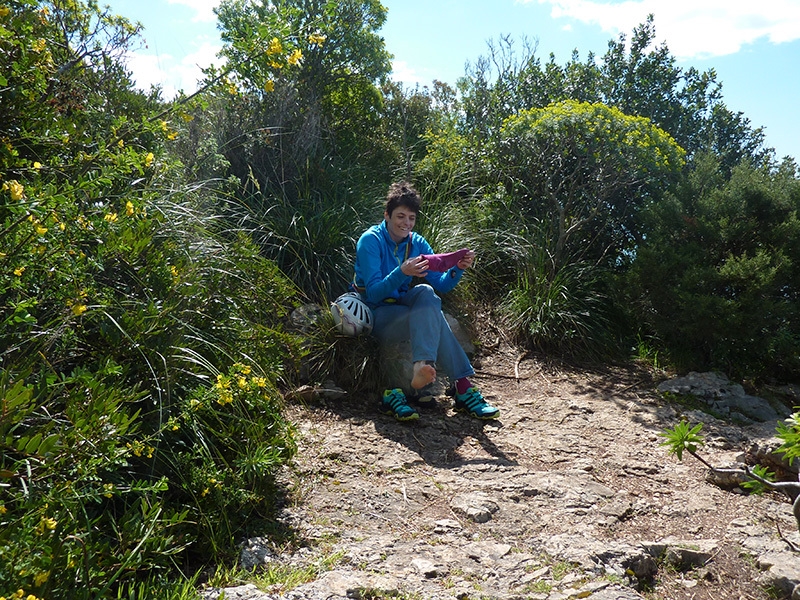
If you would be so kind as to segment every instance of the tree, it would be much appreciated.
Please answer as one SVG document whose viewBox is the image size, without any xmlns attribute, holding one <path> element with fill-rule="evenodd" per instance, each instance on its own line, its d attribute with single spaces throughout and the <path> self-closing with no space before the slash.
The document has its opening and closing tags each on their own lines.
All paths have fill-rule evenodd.
<svg viewBox="0 0 800 600">
<path fill-rule="evenodd" d="M 671 134 L 678 144 L 685 149 L 690 158 L 701 151 L 714 151 L 724 155 L 726 166 L 730 169 L 741 160 L 748 160 L 761 165 L 770 155 L 770 151 L 762 147 L 764 139 L 762 129 L 752 129 L 748 120 L 730 111 L 722 101 L 722 84 L 716 81 L 716 72 L 712 69 L 702 73 L 693 67 L 685 70 L 678 67 L 666 44 L 653 47 L 656 35 L 653 15 L 649 15 L 645 22 L 634 29 L 628 45 L 625 33 L 609 43 L 601 65 L 601 93 L 602 101 L 621 110 L 626 114 L 647 117 L 656 125 Z"/>
<path fill-rule="evenodd" d="M 736 167 L 728 180 L 720 157 L 709 154 L 697 157 L 695 171 L 674 194 L 648 212 L 649 234 L 639 248 L 627 289 L 639 291 L 630 304 L 637 307 L 637 316 L 645 330 L 659 340 L 675 365 L 684 370 L 718 369 L 741 379 L 775 378 L 794 381 L 800 374 L 800 315 L 797 308 L 800 285 L 800 186 L 795 163 L 788 161 L 775 171 L 743 163 Z"/>
<path fill-rule="evenodd" d="M 618 109 L 627 115 L 644 117 L 669 134 L 686 152 L 690 160 L 697 152 L 712 151 L 725 155 L 724 165 L 729 169 L 743 159 L 761 165 L 771 160 L 771 150 L 763 147 L 764 138 L 762 129 L 753 129 L 749 120 L 727 108 L 722 99 L 722 85 L 713 69 L 701 72 L 694 68 L 684 69 L 678 67 L 666 44 L 655 46 L 656 33 L 653 16 L 649 15 L 645 22 L 634 28 L 629 40 L 625 33 L 609 41 L 608 49 L 599 62 L 591 52 L 582 62 L 577 49 L 563 66 L 558 65 L 552 53 L 546 63 L 536 56 L 536 46 L 524 39 L 520 51 L 510 37 L 503 37 L 497 42 L 489 42 L 489 54 L 478 59 L 458 82 L 461 97 L 459 134 L 468 137 L 470 145 L 479 148 L 497 134 L 504 120 L 520 112 L 567 100 L 605 104 Z"/>
<path fill-rule="evenodd" d="M 521 218 L 541 226 L 553 274 L 569 262 L 588 260 L 598 265 L 616 266 L 634 251 L 642 236 L 639 213 L 674 181 L 683 165 L 684 152 L 668 134 L 642 117 L 632 117 L 605 105 L 565 101 L 545 108 L 526 111 L 508 119 L 502 127 L 493 157 L 495 171 L 500 173 L 508 193 L 518 203 Z"/>
<path fill-rule="evenodd" d="M 291 195 L 318 178 L 319 170 L 350 163 L 365 164 L 373 160 L 369 150 L 377 148 L 369 132 L 378 129 L 382 96 L 374 84 L 390 73 L 390 59 L 377 32 L 386 20 L 386 10 L 378 0 L 268 0 L 257 2 L 226 0 L 216 9 L 225 46 L 221 52 L 231 68 L 228 103 L 220 144 L 231 163 L 235 174 L 245 181 L 252 173 L 262 187 L 273 187 Z"/>
</svg>

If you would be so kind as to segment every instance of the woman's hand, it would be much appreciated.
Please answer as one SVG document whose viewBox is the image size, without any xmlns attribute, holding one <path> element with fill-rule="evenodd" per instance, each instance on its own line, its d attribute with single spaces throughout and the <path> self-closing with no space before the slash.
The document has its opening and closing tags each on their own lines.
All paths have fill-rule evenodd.
<svg viewBox="0 0 800 600">
<path fill-rule="evenodd" d="M 474 251 L 469 250 L 461 260 L 457 264 L 457 268 L 464 270 L 472 266 L 476 255 Z"/>
<path fill-rule="evenodd" d="M 408 259 L 402 263 L 401 270 L 405 275 L 415 277 L 423 277 L 426 275 L 428 268 L 428 261 L 421 256 L 417 256 Z"/>
</svg>

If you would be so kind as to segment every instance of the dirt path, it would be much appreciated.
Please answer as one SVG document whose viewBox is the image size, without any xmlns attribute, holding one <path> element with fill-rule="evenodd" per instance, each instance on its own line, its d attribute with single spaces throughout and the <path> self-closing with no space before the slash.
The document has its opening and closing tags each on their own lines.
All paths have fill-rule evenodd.
<svg viewBox="0 0 800 600">
<path fill-rule="evenodd" d="M 680 462 L 659 445 L 659 433 L 685 416 L 693 423 L 704 419 L 708 444 L 703 453 L 712 464 L 728 464 L 755 439 L 767 439 L 774 431 L 774 424 L 743 429 L 671 406 L 654 392 L 654 383 L 645 371 L 578 372 L 546 364 L 508 348 L 481 358 L 475 382 L 502 412 L 499 421 L 480 422 L 453 411 L 446 397 L 416 423 L 402 424 L 378 412 L 376 399 L 351 397 L 292 405 L 290 416 L 300 431 L 300 452 L 286 480 L 294 503 L 284 511 L 285 520 L 310 543 L 303 551 L 272 558 L 300 565 L 336 555 L 336 568 L 297 590 L 280 598 L 528 599 L 554 600 L 582 597 L 610 599 L 771 599 L 758 579 L 763 573 L 752 556 L 742 551 L 738 533 L 748 528 L 774 532 L 777 517 L 785 533 L 794 528 L 789 504 L 779 496 L 754 497 L 723 490 L 705 481 L 705 470 L 691 456 Z M 642 546 L 659 549 L 657 542 L 672 538 L 689 542 L 694 549 L 709 549 L 696 568 L 649 558 Z"/>
</svg>

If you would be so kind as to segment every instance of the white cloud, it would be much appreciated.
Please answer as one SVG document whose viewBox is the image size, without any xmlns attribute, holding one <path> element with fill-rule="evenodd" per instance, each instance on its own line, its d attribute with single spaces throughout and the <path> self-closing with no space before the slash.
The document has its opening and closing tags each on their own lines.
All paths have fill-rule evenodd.
<svg viewBox="0 0 800 600">
<path fill-rule="evenodd" d="M 185 6 L 195 11 L 195 15 L 192 19 L 193 22 L 216 22 L 217 16 L 213 13 L 213 9 L 219 4 L 219 0 L 167 0 L 171 4 L 176 4 Z"/>
<path fill-rule="evenodd" d="M 201 70 L 213 64 L 218 66 L 223 63 L 216 55 L 222 46 L 204 42 L 196 51 L 183 57 L 179 62 L 171 54 L 144 54 L 139 52 L 126 55 L 126 63 L 138 88 L 145 91 L 149 90 L 152 85 L 160 85 L 162 89 L 162 97 L 167 100 L 174 98 L 178 91 L 182 90 L 189 95 L 198 88 L 197 82 L 203 77 Z"/>
<path fill-rule="evenodd" d="M 426 82 L 430 80 L 430 77 L 420 74 L 409 65 L 406 61 L 398 60 L 393 60 L 392 67 L 391 79 L 397 82 L 412 86 L 417 84 L 426 85 Z"/>
<path fill-rule="evenodd" d="M 759 0 L 755 2 L 742 2 L 726 0 L 517 0 L 523 3 L 537 2 L 551 6 L 551 17 L 566 18 L 600 26 L 602 30 L 615 36 L 621 32 L 629 35 L 635 26 L 644 22 L 648 14 L 653 14 L 658 42 L 665 41 L 671 53 L 680 59 L 703 58 L 736 53 L 746 45 L 765 38 L 775 44 L 800 39 L 800 3 L 795 0 Z"/>
</svg>

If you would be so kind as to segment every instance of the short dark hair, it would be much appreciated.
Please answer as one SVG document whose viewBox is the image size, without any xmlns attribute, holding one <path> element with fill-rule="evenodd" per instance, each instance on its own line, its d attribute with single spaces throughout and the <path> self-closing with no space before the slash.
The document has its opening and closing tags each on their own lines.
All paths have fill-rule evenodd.
<svg viewBox="0 0 800 600">
<path fill-rule="evenodd" d="M 402 181 L 391 184 L 386 198 L 385 211 L 390 216 L 397 207 L 404 206 L 415 213 L 419 213 L 421 202 L 421 198 L 419 194 L 412 184 L 406 181 Z"/>
</svg>

